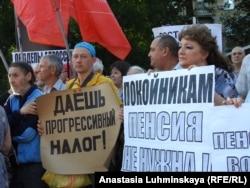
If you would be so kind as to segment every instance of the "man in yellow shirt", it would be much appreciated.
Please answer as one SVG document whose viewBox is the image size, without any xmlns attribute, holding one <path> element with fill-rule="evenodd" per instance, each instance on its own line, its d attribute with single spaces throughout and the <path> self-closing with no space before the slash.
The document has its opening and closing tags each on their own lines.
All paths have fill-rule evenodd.
<svg viewBox="0 0 250 188">
<path fill-rule="evenodd" d="M 121 106 L 122 102 L 119 97 L 116 90 L 115 86 L 112 80 L 106 77 L 101 73 L 93 71 L 93 65 L 96 61 L 96 52 L 94 46 L 89 43 L 85 42 L 81 42 L 77 44 L 76 44 L 73 50 L 72 55 L 72 66 L 76 73 L 77 73 L 77 77 L 69 80 L 66 84 L 66 89 L 77 89 L 77 88 L 93 86 L 98 85 L 105 83 L 109 83 L 114 93 L 116 93 L 116 98 Z M 88 186 L 80 186 L 83 187 L 94 187 L 94 182 L 93 175 L 84 174 L 82 175 L 77 175 L 82 177 L 80 177 L 81 182 L 83 182 L 83 185 L 87 185 Z M 44 177 L 43 177 L 45 181 L 52 178 L 57 176 L 59 181 L 64 175 L 56 175 L 52 173 L 47 171 Z M 67 181 L 71 181 L 73 182 L 68 182 L 66 183 L 72 186 L 70 187 L 79 187 L 79 185 L 72 185 L 75 180 L 74 175 L 65 175 L 65 178 L 67 176 L 72 176 L 72 178 L 67 178 Z M 40 135 L 44 132 L 43 128 L 38 124 L 38 131 Z M 90 180 L 91 178 L 91 182 L 89 186 L 88 183 L 89 185 Z"/>
<path fill-rule="evenodd" d="M 114 84 L 112 80 L 97 72 L 93 72 L 93 65 L 96 61 L 96 53 L 94 47 L 90 44 L 86 42 L 81 42 L 77 44 L 76 44 L 72 53 L 72 63 L 73 67 L 77 74 L 77 78 L 74 78 L 68 81 L 66 85 L 66 89 L 72 89 L 76 88 L 92 86 L 102 84 L 108 82 L 111 86 L 112 90 L 117 94 L 116 89 Z M 121 103 L 120 99 L 118 99 L 120 101 L 120 105 Z"/>
</svg>

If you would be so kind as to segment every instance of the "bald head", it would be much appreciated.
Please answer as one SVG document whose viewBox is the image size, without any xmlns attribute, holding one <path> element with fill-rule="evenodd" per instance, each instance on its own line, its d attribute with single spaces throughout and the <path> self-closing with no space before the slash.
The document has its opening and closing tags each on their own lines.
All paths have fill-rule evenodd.
<svg viewBox="0 0 250 188">
<path fill-rule="evenodd" d="M 242 61 L 245 56 L 245 52 L 243 48 L 239 46 L 237 46 L 233 48 L 231 54 L 231 60 L 237 72 L 238 70 L 238 73 L 242 64 Z"/>
<path fill-rule="evenodd" d="M 163 35 L 155 38 L 154 39 L 151 44 L 150 46 L 150 50 L 148 54 L 148 56 L 150 59 L 151 64 L 150 65 L 155 69 L 159 71 L 164 71 L 171 70 L 176 66 L 178 59 L 178 51 L 179 47 L 177 42 L 176 39 L 169 35 Z"/>
</svg>

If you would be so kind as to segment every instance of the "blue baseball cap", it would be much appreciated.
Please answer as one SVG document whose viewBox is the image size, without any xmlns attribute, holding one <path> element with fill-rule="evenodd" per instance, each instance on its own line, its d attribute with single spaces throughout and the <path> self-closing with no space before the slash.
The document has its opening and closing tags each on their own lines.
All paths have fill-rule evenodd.
<svg viewBox="0 0 250 188">
<path fill-rule="evenodd" d="M 87 49 L 90 53 L 92 57 L 96 57 L 96 52 L 94 46 L 92 44 L 85 42 L 80 42 L 76 44 L 74 48 L 75 50 L 75 48 L 79 48 L 79 47 Z"/>
</svg>

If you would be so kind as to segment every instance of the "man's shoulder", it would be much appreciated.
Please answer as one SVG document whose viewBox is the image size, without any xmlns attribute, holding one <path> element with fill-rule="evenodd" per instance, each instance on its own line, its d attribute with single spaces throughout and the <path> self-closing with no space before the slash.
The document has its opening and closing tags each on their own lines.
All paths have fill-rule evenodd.
<svg viewBox="0 0 250 188">
<path fill-rule="evenodd" d="M 77 80 L 77 78 L 73 78 L 71 79 L 66 82 L 66 89 L 68 89 L 72 88 L 74 84 Z"/>
<path fill-rule="evenodd" d="M 98 82 L 113 82 L 111 79 L 100 73 L 95 73 L 94 78 L 92 79 L 94 79 Z"/>
<path fill-rule="evenodd" d="M 65 83 L 71 83 L 75 81 L 76 79 L 77 78 L 72 78 Z"/>
</svg>

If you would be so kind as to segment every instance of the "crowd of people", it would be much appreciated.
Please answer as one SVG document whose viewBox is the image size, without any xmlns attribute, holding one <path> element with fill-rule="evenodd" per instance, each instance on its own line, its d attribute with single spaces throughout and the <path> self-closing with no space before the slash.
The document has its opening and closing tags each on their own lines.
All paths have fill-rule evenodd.
<svg viewBox="0 0 250 188">
<path fill-rule="evenodd" d="M 40 137 L 45 133 L 38 116 L 36 101 L 37 97 L 54 92 L 58 91 L 99 85 L 105 83 L 109 84 L 116 96 L 121 109 L 119 116 L 121 123 L 119 134 L 117 138 L 113 156 L 108 169 L 110 171 L 120 171 L 122 163 L 122 155 L 124 142 L 123 127 L 123 77 L 136 74 L 148 74 L 159 71 L 174 71 L 180 69 L 191 69 L 195 67 L 215 65 L 215 88 L 214 105 L 234 105 L 238 107 L 244 102 L 250 102 L 250 55 L 246 55 L 242 47 L 238 46 L 232 49 L 231 56 L 231 61 L 219 51 L 216 37 L 212 36 L 211 32 L 208 27 L 202 24 L 194 24 L 183 28 L 178 35 L 179 43 L 171 35 L 162 35 L 154 38 L 149 48 L 148 56 L 150 60 L 151 69 L 146 70 L 142 67 L 138 65 L 134 65 L 130 62 L 118 60 L 112 63 L 110 67 L 110 76 L 103 75 L 104 66 L 101 60 L 97 57 L 95 48 L 92 44 L 85 42 L 80 42 L 75 45 L 72 54 L 72 64 L 63 64 L 60 58 L 52 54 L 43 56 L 40 60 L 34 67 L 24 62 L 11 63 L 8 73 L 8 77 L 10 89 L 1 95 L 0 122 L 0 172 L 2 172 L 0 179 L 0 187 L 6 188 L 53 187 L 46 178 L 50 176 L 61 178 L 66 175 L 57 175 L 52 172 L 46 171 L 42 164 L 40 153 Z M 12 167 L 11 179 L 9 179 L 6 167 L 6 153 L 11 150 L 12 146 L 16 152 L 16 160 L 20 164 Z M 93 174 L 82 174 L 80 178 L 83 180 L 83 185 L 78 185 L 84 187 L 95 187 Z M 60 184 L 55 178 L 54 183 Z M 74 179 L 74 174 L 66 176 L 70 176 Z"/>
</svg>

